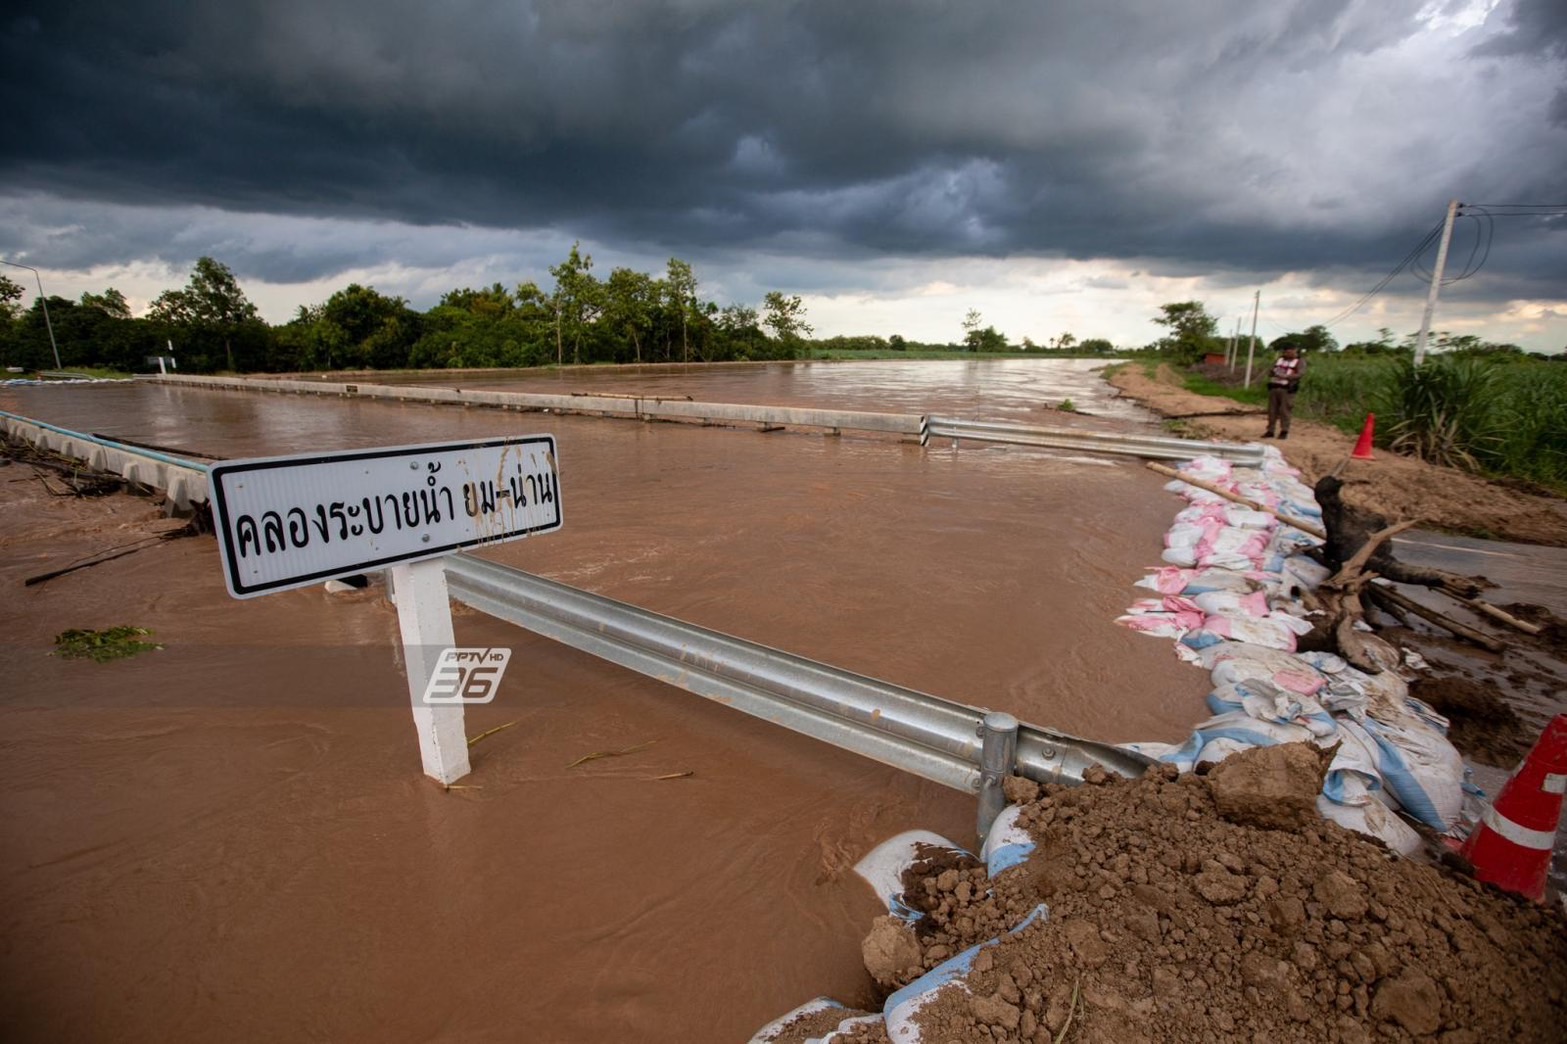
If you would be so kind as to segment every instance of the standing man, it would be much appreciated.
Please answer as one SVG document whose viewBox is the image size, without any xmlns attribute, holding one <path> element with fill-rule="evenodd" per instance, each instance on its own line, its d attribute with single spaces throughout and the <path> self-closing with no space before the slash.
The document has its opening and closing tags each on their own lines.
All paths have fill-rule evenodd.
<svg viewBox="0 0 1567 1044">
<path fill-rule="evenodd" d="M 1287 439 L 1289 432 L 1294 399 L 1305 371 L 1305 362 L 1294 342 L 1286 342 L 1282 347 L 1280 356 L 1274 364 L 1268 378 L 1268 413 L 1267 428 L 1262 438 L 1274 438 L 1276 429 L 1278 439 Z"/>
</svg>

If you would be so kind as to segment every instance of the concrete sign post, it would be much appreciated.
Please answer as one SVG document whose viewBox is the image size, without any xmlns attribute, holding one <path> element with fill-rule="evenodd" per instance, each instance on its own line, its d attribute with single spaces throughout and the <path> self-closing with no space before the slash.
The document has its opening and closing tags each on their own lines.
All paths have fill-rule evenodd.
<svg viewBox="0 0 1567 1044">
<path fill-rule="evenodd" d="M 456 646 L 443 560 L 439 559 L 395 565 L 388 570 L 390 583 L 395 594 L 409 691 L 425 774 L 447 785 L 470 772 L 463 702 L 433 705 L 426 700 L 442 650 Z"/>
<path fill-rule="evenodd" d="M 230 595 L 244 599 L 377 569 L 386 569 L 397 605 L 409 688 L 425 774 L 449 784 L 469 772 L 463 708 L 467 702 L 488 702 L 510 652 L 456 649 L 442 557 L 462 549 L 558 530 L 563 523 L 555 440 L 547 435 L 221 462 L 210 469 L 214 523 Z"/>
</svg>

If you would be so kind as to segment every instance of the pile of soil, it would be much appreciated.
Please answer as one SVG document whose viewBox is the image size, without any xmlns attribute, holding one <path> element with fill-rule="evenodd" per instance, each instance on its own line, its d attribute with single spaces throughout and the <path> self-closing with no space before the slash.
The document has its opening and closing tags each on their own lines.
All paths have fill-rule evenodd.
<svg viewBox="0 0 1567 1044">
<path fill-rule="evenodd" d="M 1001 942 L 980 952 L 962 989 L 946 987 L 916 1018 L 924 1041 L 1045 1041 L 1138 1042 L 1232 1039 L 1255 1041 L 1339 1041 L 1437 1039 L 1445 1042 L 1558 1041 L 1567 1018 L 1567 919 L 1557 905 L 1532 905 L 1445 868 L 1395 857 L 1379 843 L 1316 817 L 1313 800 L 1323 772 L 1322 754 L 1306 744 L 1241 752 L 1201 777 L 1158 765 L 1139 781 L 1096 775 L 1096 784 L 1074 789 L 1012 781 L 1014 797 L 1029 797 L 1020 819 L 1039 844 L 1029 861 L 990 880 L 977 863 L 918 866 L 905 875 L 906 899 L 926 914 L 912 929 L 889 918 L 879 920 L 866 945 L 867 967 L 885 990 L 903 985 L 968 947 L 1001 936 Z M 1043 901 L 1049 917 L 1012 935 L 1003 934 Z M 887 1040 L 880 1026 L 857 1029 L 856 1041 Z"/>
</svg>

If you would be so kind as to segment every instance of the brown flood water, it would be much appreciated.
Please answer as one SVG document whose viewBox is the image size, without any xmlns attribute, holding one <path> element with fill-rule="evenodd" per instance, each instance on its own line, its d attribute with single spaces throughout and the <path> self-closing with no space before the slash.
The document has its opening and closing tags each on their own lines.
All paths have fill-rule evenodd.
<svg viewBox="0 0 1567 1044">
<path fill-rule="evenodd" d="M 404 681 L 395 662 L 396 616 L 378 590 L 336 597 L 314 588 L 239 603 L 226 597 L 211 539 L 178 540 L 26 589 L 21 580 L 133 537 L 151 510 L 127 496 L 91 502 L 49 497 L 16 466 L 0 469 L 0 621 L 6 632 L 0 705 L 0 846 L 0 1017 L 8 1039 L 736 1041 L 810 996 L 870 1000 L 858 943 L 878 908 L 849 866 L 890 833 L 922 826 L 971 843 L 974 800 L 775 728 L 469 611 L 456 616 L 459 643 L 512 646 L 513 662 L 496 703 L 469 711 L 469 735 L 516 720 L 475 747 L 470 789 L 445 792 L 420 776 Z M 0 390 L 0 407 L 72 427 L 231 457 L 548 431 L 560 440 L 565 530 L 486 553 L 547 576 L 803 655 L 1094 738 L 1178 740 L 1205 713 L 1203 673 L 1177 665 L 1167 646 L 1114 626 L 1178 504 L 1140 464 L 1072 461 L 1018 448 L 924 450 L 889 441 L 139 386 Z M 105 665 L 48 656 L 56 632 L 125 623 L 152 628 L 165 650 Z M 565 767 L 585 754 L 647 743 L 642 752 Z"/>
</svg>

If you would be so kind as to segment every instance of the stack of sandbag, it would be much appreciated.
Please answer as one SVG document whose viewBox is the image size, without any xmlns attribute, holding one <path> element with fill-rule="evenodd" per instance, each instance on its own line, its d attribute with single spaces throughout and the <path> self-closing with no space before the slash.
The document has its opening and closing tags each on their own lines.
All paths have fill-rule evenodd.
<svg viewBox="0 0 1567 1044">
<path fill-rule="evenodd" d="M 1390 812 L 1397 810 L 1438 831 L 1449 830 L 1459 818 L 1465 786 L 1462 758 L 1446 739 L 1447 721 L 1409 694 L 1406 681 L 1391 671 L 1369 676 L 1329 653 L 1297 653 L 1295 640 L 1312 629 L 1296 593 L 1325 581 L 1329 572 L 1300 552 L 1318 541 L 1265 513 L 1241 508 L 1215 494 L 1176 480 L 1165 487 L 1189 500 L 1165 537 L 1164 565 L 1137 583 L 1159 597 L 1137 600 L 1118 621 L 1139 632 L 1173 639 L 1177 655 L 1210 671 L 1214 687 L 1207 700 L 1212 714 L 1184 744 L 1132 744 L 1128 746 L 1189 771 L 1249 747 L 1307 741 L 1335 752 L 1318 805 L 1324 816 L 1409 853 L 1419 844 L 1418 834 Z M 1305 521 L 1322 517 L 1310 491 L 1272 446 L 1259 469 L 1242 468 L 1216 458 L 1198 458 L 1180 471 Z"/>
<path fill-rule="evenodd" d="M 880 1014 L 848 1009 L 828 998 L 817 998 L 766 1025 L 751 1039 L 753 1044 L 825 1044 L 867 1023 L 882 1022 L 889 1037 L 900 1044 L 918 1044 L 924 1037 L 915 1019 L 944 986 L 967 993 L 966 979 L 981 953 L 1000 942 L 999 935 L 960 952 L 892 992 L 885 1000 Z M 910 868 L 937 855 L 952 863 L 984 863 L 987 881 L 1023 863 L 1035 847 L 1034 839 L 1017 822 L 1022 805 L 1008 805 L 994 822 L 979 859 L 941 835 L 919 830 L 906 832 L 888 839 L 861 859 L 854 869 L 883 901 L 889 913 L 879 921 L 891 921 L 894 928 L 910 926 L 925 916 L 904 900 L 903 881 Z M 1006 932 L 1011 935 L 1048 917 L 1048 907 L 1041 902 Z M 876 939 L 881 932 L 878 925 L 869 938 Z M 910 958 L 917 964 L 917 947 Z M 980 886 L 988 893 L 989 883 Z"/>
</svg>

